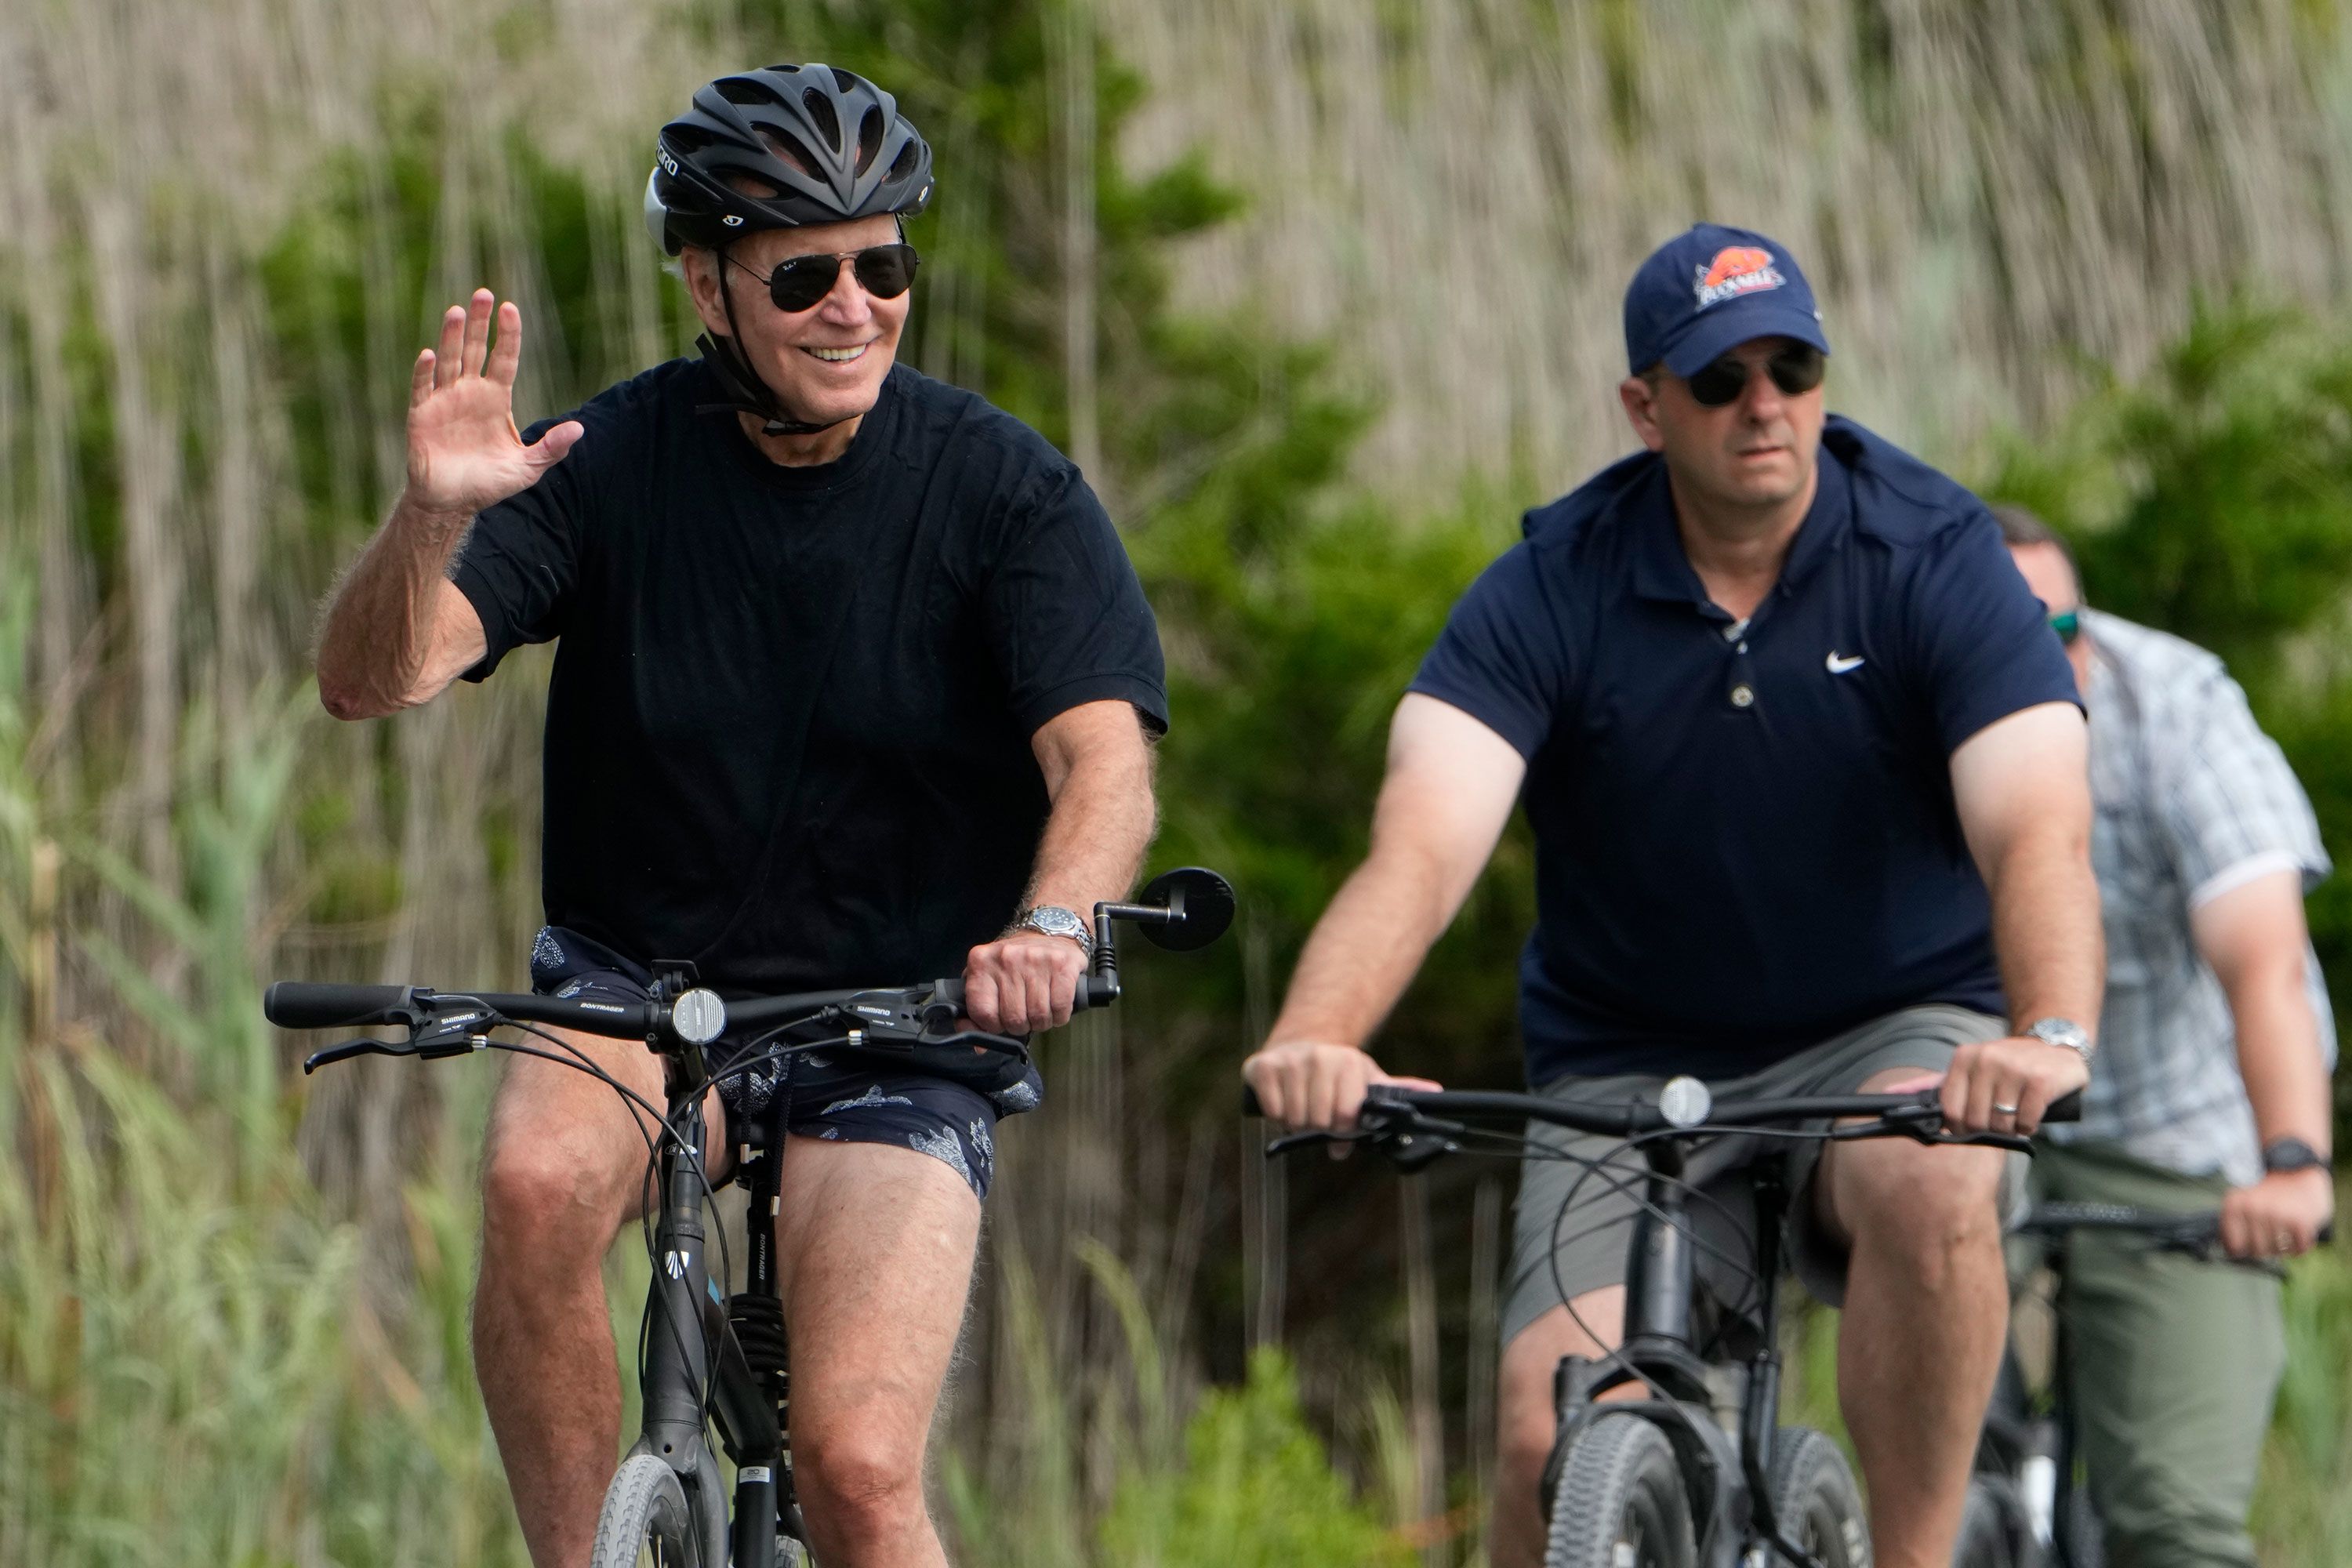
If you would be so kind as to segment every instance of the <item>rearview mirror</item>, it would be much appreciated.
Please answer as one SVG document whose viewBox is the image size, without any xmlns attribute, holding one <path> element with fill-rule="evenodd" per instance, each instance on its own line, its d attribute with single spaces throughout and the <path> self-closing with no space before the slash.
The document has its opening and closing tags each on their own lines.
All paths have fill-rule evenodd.
<svg viewBox="0 0 2352 1568">
<path fill-rule="evenodd" d="M 1154 879 L 1144 889 L 1140 902 L 1167 909 L 1168 918 L 1163 921 L 1142 921 L 1142 934 L 1163 950 L 1184 952 L 1205 947 L 1225 932 L 1233 920 L 1236 900 L 1231 885 L 1220 874 L 1201 867 L 1173 868 Z"/>
</svg>

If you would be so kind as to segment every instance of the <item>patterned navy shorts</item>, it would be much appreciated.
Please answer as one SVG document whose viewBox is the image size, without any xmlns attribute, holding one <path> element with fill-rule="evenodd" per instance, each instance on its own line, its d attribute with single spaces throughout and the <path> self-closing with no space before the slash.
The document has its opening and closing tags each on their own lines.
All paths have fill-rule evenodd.
<svg viewBox="0 0 2352 1568">
<path fill-rule="evenodd" d="M 766 1118 L 795 1135 L 841 1142 L 891 1143 L 929 1154 L 953 1168 L 983 1202 L 992 1180 L 994 1127 L 1001 1117 L 1034 1109 L 1042 1101 L 1042 1082 L 1034 1067 L 1010 1086 L 987 1093 L 940 1077 L 893 1069 L 854 1052 L 803 1051 L 720 1079 L 718 1090 L 730 1116 Z M 534 992 L 563 997 L 586 996 L 632 1004 L 644 1002 L 654 980 L 651 973 L 611 949 L 562 927 L 542 928 L 531 949 L 530 972 Z M 720 1041 L 705 1058 L 719 1072 L 741 1051 L 741 1042 Z"/>
</svg>

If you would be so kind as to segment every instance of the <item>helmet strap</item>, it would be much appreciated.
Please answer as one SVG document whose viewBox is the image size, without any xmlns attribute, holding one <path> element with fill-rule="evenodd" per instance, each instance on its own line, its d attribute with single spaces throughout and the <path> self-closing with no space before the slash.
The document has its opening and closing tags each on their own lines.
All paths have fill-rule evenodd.
<svg viewBox="0 0 2352 1568">
<path fill-rule="evenodd" d="M 697 345 L 726 395 L 720 402 L 697 405 L 696 412 L 747 413 L 763 421 L 761 434 L 772 437 L 807 435 L 831 428 L 851 416 L 816 424 L 789 417 L 780 400 L 757 372 L 740 345 L 740 331 L 736 320 L 727 272 L 725 249 L 717 250 L 719 289 L 730 333 L 721 338 L 707 332 L 698 337 Z"/>
</svg>

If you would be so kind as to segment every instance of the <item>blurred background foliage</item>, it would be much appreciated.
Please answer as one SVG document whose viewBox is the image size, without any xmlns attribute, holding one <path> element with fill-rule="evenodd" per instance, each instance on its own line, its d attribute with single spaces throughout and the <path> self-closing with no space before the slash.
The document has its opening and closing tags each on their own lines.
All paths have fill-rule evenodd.
<svg viewBox="0 0 2352 1568">
<path fill-rule="evenodd" d="M 1516 516 L 1625 447 L 1612 397 L 1622 279 L 1655 240 L 1699 216 L 1758 225 L 1796 247 L 1834 312 L 1836 405 L 2073 534 L 2094 601 L 2221 651 L 2299 768 L 2338 859 L 2352 850 L 2352 33 L 2326 0 L 2007 0 L 1363 4 L 1359 0 L 535 0 L 360 12 L 325 0 L 33 0 L 0 16 L 0 1563 L 505 1564 L 522 1561 L 467 1359 L 484 1064 L 364 1064 L 305 1081 L 253 1004 L 267 976 L 517 984 L 536 911 L 538 727 L 546 651 L 395 721 L 333 726 L 307 687 L 311 608 L 386 509 L 400 475 L 404 369 L 442 304 L 486 280 L 526 310 L 525 421 L 687 347 L 693 331 L 637 220 L 650 132 L 710 75 L 761 59 L 826 58 L 888 85 L 940 148 L 941 195 L 912 232 L 927 260 L 906 357 L 1030 419 L 1081 461 L 1114 511 L 1163 621 L 1178 722 L 1163 748 L 1161 863 L 1220 866 L 1244 898 L 1234 940 L 1183 962 L 1137 955 L 1128 1005 L 1046 1043 L 1053 1106 L 1010 1131 L 958 1392 L 943 1419 L 940 1511 L 968 1562 L 1036 1564 L 1475 1560 L 1505 1173 L 1461 1163 L 1405 1182 L 1361 1162 L 1265 1169 L 1232 1110 L 1232 1067 L 1263 1028 L 1305 930 L 1361 849 L 1390 709 L 1456 595 L 1517 533 Z M 2332 1255 L 2303 1265 L 2289 1300 L 2295 1350 L 2259 1507 L 2268 1561 L 2352 1560 L 2352 1277 Z M 1390 1062 L 1465 1084 L 1514 1079 L 1513 958 L 1532 912 L 1528 847 L 1517 828 L 1383 1037 Z M 2315 934 L 2340 996 L 2352 977 L 2352 895 L 2340 877 L 2313 899 Z M 1813 1314 L 1794 1337 L 1808 1408 L 1830 1411 L 1829 1318 Z M 611 1267 L 626 1344 L 644 1271 L 625 1246 Z"/>
</svg>

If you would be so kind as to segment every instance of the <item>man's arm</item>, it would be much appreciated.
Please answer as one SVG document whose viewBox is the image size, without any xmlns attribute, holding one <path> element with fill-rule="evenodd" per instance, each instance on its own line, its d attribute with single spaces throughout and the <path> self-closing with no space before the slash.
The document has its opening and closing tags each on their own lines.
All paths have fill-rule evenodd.
<svg viewBox="0 0 2352 1568">
<path fill-rule="evenodd" d="M 2105 954 L 2096 882 L 2088 858 L 2092 808 L 2087 775 L 2086 728 L 2081 711 L 2070 702 L 2030 706 L 1988 726 L 1956 748 L 1949 762 L 1956 805 L 1969 847 L 1990 894 L 1993 939 L 2014 1024 L 2063 1016 L 2095 1035 L 2104 986 Z M 1964 1130 L 2033 1132 L 2050 1102 L 2088 1082 L 2088 1069 L 2074 1051 L 2024 1036 L 1961 1047 L 1944 1079 L 1943 1105 L 1948 1121 Z M 1995 1105 L 2015 1106 L 2014 1113 L 1997 1112 Z"/>
<path fill-rule="evenodd" d="M 321 629 L 317 663 L 320 700 L 332 716 L 344 720 L 372 719 L 429 701 L 487 651 L 485 630 L 472 604 L 449 579 L 450 561 L 473 514 L 428 512 L 404 493 L 391 516 L 336 591 Z"/>
<path fill-rule="evenodd" d="M 511 302 L 495 307 L 498 342 L 490 344 L 494 298 L 486 289 L 445 314 L 438 348 L 424 350 L 413 368 L 405 489 L 386 523 L 337 590 L 322 626 L 317 661 L 321 701 L 337 719 L 370 719 L 429 700 L 487 651 L 485 630 L 470 601 L 448 579 L 451 558 L 476 513 L 531 486 L 570 450 L 583 430 L 576 420 L 557 425 L 532 446 L 522 444 L 510 412 L 521 341 L 519 309 Z"/>
<path fill-rule="evenodd" d="M 2300 868 L 2290 867 L 2263 874 L 2194 906 L 2190 914 L 2193 940 L 2222 986 L 2232 1012 L 2241 1072 L 2263 1143 L 2292 1135 L 2325 1154 L 2332 1143 L 2330 1085 L 2306 973 L 2307 937 Z M 2232 1256 L 2242 1258 L 2296 1255 L 2309 1248 L 2333 1215 L 2333 1186 L 2327 1173 L 2317 1168 L 2264 1174 L 2252 1187 L 2231 1189 L 2222 1205 L 2222 1238 Z"/>
<path fill-rule="evenodd" d="M 1283 1008 L 1265 1043 L 1244 1066 L 1266 1115 L 1292 1126 L 1339 1130 L 1352 1125 L 1370 1083 L 1393 1081 L 1361 1047 L 1401 997 L 1432 945 L 1454 918 L 1494 851 L 1526 773 L 1525 761 L 1508 741 L 1466 712 L 1424 694 L 1406 695 L 1392 721 L 1385 781 L 1375 809 L 1370 854 L 1332 900 L 1307 942 Z"/>
<path fill-rule="evenodd" d="M 1119 699 L 1084 703 L 1050 719 L 1031 740 L 1052 803 L 1024 901 L 1027 907 L 1059 906 L 1089 919 L 1095 902 L 1122 899 L 1132 886 L 1156 828 L 1152 751 L 1134 706 Z M 1069 1020 L 1087 957 L 1077 943 L 1065 937 L 1023 931 L 971 950 L 965 971 L 967 1015 L 981 1030 L 1018 1034 L 1058 1026 Z"/>
</svg>

